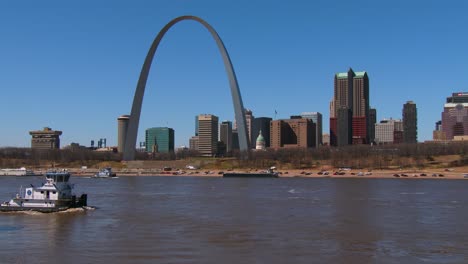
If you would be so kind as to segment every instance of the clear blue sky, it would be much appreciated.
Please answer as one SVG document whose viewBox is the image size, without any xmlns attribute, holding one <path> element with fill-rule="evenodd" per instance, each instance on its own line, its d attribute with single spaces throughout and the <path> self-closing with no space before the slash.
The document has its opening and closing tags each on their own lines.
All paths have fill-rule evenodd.
<svg viewBox="0 0 468 264">
<path fill-rule="evenodd" d="M 408 100 L 416 101 L 418 109 L 418 137 L 419 141 L 431 139 L 435 121 L 440 120 L 445 98 L 453 92 L 468 91 L 468 1 L 399 0 L 395 1 L 330 1 L 220 0 L 122 1 L 17 1 L 0 1 L 0 124 L 0 146 L 31 146 L 28 131 L 48 126 L 63 131 L 62 146 L 74 142 L 89 146 L 91 139 L 107 138 L 108 145 L 116 145 L 118 115 L 129 113 L 138 76 L 149 46 L 160 29 L 170 20 L 181 15 L 196 15 L 208 21 L 218 32 L 225 43 L 236 71 L 245 107 L 252 109 L 254 116 L 273 116 L 276 108 L 279 119 L 305 111 L 319 111 L 324 115 L 324 133 L 328 132 L 329 102 L 333 94 L 333 75 L 351 67 L 356 71 L 367 71 L 370 78 L 370 106 L 377 108 L 378 120 L 389 117 L 401 118 L 402 106 Z M 149 78 L 142 111 L 138 141 L 143 141 L 145 128 L 166 125 L 175 129 L 176 146 L 186 145 L 194 132 L 194 116 L 201 113 L 215 114 L 222 120 L 234 120 L 234 114 L 227 78 L 216 45 L 207 31 L 194 21 L 183 21 L 169 31 L 158 50 Z"/>
</svg>

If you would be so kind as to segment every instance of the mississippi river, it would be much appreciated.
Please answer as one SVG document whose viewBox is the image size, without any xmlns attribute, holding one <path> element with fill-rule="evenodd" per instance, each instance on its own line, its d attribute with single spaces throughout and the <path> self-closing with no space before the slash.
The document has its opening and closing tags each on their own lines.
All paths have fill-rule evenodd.
<svg viewBox="0 0 468 264">
<path fill-rule="evenodd" d="M 236 264 L 259 263 L 468 263 L 468 181 L 449 180 L 351 179 L 320 178 L 316 179 L 290 178 L 257 179 L 186 177 L 123 177 L 111 179 L 72 178 L 76 193 L 88 192 L 88 204 L 98 209 L 49 214 L 31 213 L 0 213 L 0 263 L 175 263 L 231 263 Z M 0 201 L 9 200 L 18 190 L 19 186 L 40 185 L 42 177 L 0 177 Z"/>
</svg>

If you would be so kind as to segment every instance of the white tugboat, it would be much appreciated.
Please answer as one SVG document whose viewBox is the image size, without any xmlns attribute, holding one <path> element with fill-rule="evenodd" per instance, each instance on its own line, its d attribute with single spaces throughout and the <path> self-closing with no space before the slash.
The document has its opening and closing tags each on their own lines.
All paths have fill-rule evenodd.
<svg viewBox="0 0 468 264">
<path fill-rule="evenodd" d="M 17 194 L 16 197 L 7 202 L 2 203 L 0 206 L 0 212 L 25 211 L 36 211 L 45 213 L 63 211 L 72 208 L 87 206 L 87 195 L 83 194 L 77 199 L 75 195 L 72 193 L 73 185 L 69 183 L 70 175 L 68 171 L 63 170 L 61 171 L 51 171 L 46 173 L 46 182 L 40 187 L 36 187 L 32 186 L 24 189 L 20 187 L 20 193 Z"/>
<path fill-rule="evenodd" d="M 116 173 L 113 173 L 111 168 L 109 167 L 107 167 L 102 169 L 93 176 L 95 178 L 103 178 L 116 177 Z"/>
</svg>

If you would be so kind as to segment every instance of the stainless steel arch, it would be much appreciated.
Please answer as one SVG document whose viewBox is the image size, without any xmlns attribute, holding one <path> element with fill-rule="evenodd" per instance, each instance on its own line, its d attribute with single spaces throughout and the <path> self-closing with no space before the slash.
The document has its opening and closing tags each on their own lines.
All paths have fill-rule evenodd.
<svg viewBox="0 0 468 264">
<path fill-rule="evenodd" d="M 225 69 L 227 73 L 231 90 L 235 114 L 235 118 L 238 125 L 239 145 L 241 151 L 247 151 L 248 149 L 247 129 L 243 104 L 236 76 L 228 53 L 220 37 L 213 27 L 201 18 L 194 16 L 181 16 L 172 20 L 162 28 L 153 42 L 144 62 L 137 85 L 134 97 L 125 143 L 123 157 L 124 160 L 134 160 L 135 156 L 135 149 L 142 104 L 143 98 L 148 76 L 154 55 L 160 42 L 165 34 L 172 26 L 181 21 L 186 20 L 193 20 L 198 22 L 204 26 L 209 31 L 216 42 L 224 62 Z"/>
</svg>

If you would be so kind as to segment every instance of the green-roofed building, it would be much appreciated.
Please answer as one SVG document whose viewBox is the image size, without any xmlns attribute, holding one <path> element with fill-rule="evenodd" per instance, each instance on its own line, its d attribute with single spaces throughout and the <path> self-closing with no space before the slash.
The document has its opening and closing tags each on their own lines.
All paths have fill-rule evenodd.
<svg viewBox="0 0 468 264">
<path fill-rule="evenodd" d="M 146 130 L 145 134 L 146 146 L 146 152 L 165 153 L 169 153 L 174 151 L 174 131 L 172 128 L 164 127 L 153 127 L 155 128 L 150 128 Z"/>
<path fill-rule="evenodd" d="M 337 146 L 338 141 L 339 131 L 346 131 L 346 135 L 340 140 L 341 144 L 339 145 L 344 145 L 351 133 L 353 139 L 348 144 L 365 144 L 369 143 L 369 128 L 370 124 L 369 119 L 369 79 L 366 71 L 355 72 L 350 68 L 348 72 L 339 73 L 335 74 L 334 83 L 334 95 L 332 103 L 333 107 L 330 114 L 330 125 L 331 145 Z M 348 109 L 352 116 L 350 120 L 348 116 L 343 109 Z M 338 112 L 341 111 L 344 120 L 339 120 Z"/>
</svg>

